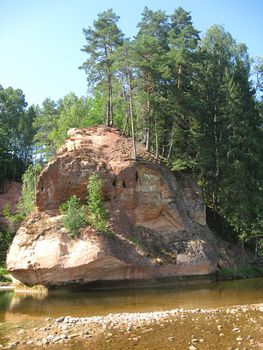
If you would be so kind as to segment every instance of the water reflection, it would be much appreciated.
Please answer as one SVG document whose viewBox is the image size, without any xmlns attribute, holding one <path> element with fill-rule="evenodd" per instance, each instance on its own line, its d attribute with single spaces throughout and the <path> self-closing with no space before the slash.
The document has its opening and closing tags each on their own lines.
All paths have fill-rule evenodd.
<svg viewBox="0 0 263 350">
<path fill-rule="evenodd" d="M 13 296 L 14 293 L 11 291 L 7 291 L 9 292 L 0 292 L 0 322 L 3 322 L 4 320 L 4 316 L 5 312 L 9 309 Z"/>
<path fill-rule="evenodd" d="M 263 303 L 263 278 L 246 280 L 221 282 L 217 282 L 204 285 L 180 286 L 172 286 L 160 288 L 128 289 L 81 292 L 56 292 L 51 293 L 47 296 L 43 296 L 36 294 L 29 295 L 20 293 L 4 292 L 0 292 L 0 320 L 21 315 L 25 317 L 57 317 L 61 315 L 84 316 L 100 315 L 118 312 L 138 312 L 158 310 L 165 310 L 175 308 L 210 308 L 240 304 Z"/>
</svg>

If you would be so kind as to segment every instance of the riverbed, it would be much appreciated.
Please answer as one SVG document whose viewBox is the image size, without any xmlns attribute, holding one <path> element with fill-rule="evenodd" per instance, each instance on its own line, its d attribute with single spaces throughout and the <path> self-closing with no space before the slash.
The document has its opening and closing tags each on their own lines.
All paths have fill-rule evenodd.
<svg viewBox="0 0 263 350">
<path fill-rule="evenodd" d="M 82 292 L 62 292 L 55 291 L 47 296 L 36 294 L 5 292 L 0 292 L 0 344 L 4 347 L 23 349 L 59 349 L 136 349 L 140 350 L 145 349 L 214 349 L 263 349 L 263 278 L 234 281 L 216 282 L 198 285 L 174 285 L 135 289 L 125 289 Z"/>
</svg>

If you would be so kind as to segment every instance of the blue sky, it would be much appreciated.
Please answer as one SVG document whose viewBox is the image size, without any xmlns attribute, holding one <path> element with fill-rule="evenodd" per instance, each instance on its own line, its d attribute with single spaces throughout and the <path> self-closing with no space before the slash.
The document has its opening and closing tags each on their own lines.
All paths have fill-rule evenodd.
<svg viewBox="0 0 263 350">
<path fill-rule="evenodd" d="M 82 29 L 91 25 L 99 12 L 112 8 L 120 17 L 119 26 L 127 37 L 133 37 L 137 30 L 136 26 L 140 19 L 143 8 L 147 6 L 152 9 L 163 9 L 168 15 L 180 6 L 191 13 L 194 25 L 203 35 L 208 28 L 214 24 L 219 24 L 224 26 L 238 42 L 242 42 L 247 45 L 251 56 L 263 56 L 263 0 L 138 0 L 0 0 L 0 84 L 5 88 L 9 86 L 22 89 L 29 104 L 41 104 L 46 97 L 58 100 L 72 90 L 79 96 L 88 94 L 85 73 L 77 68 L 85 61 L 86 55 L 80 50 L 85 43 Z"/>
</svg>

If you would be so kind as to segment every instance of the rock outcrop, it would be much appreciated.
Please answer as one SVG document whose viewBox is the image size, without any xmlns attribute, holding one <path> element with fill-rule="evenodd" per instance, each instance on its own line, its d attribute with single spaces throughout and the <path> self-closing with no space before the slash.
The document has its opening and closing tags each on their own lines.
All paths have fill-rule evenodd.
<svg viewBox="0 0 263 350">
<path fill-rule="evenodd" d="M 132 160 L 132 142 L 115 129 L 103 126 L 86 129 L 71 129 L 66 143 L 58 152 L 55 160 L 49 163 L 41 173 L 36 192 L 36 212 L 19 228 L 7 257 L 7 267 L 15 278 L 29 285 L 41 284 L 47 286 L 73 284 L 71 283 L 85 284 L 96 281 L 145 279 L 174 276 L 205 275 L 215 272 L 218 261 L 213 235 L 206 224 L 205 207 L 200 195 L 200 190 L 190 178 L 181 174 L 175 175 L 155 160 L 151 154 L 145 151 L 141 144 L 137 144 L 138 160 Z M 87 184 L 89 176 L 97 172 L 103 179 L 105 204 L 110 214 L 110 225 L 114 234 L 108 237 L 96 232 L 92 227 L 85 227 L 77 239 L 71 239 L 62 224 L 62 218 L 59 214 L 59 205 L 71 196 L 76 194 L 84 204 L 87 199 Z"/>
<path fill-rule="evenodd" d="M 21 194 L 22 187 L 21 183 L 16 182 L 12 181 L 6 181 L 1 184 L 0 189 L 0 222 L 4 227 L 8 227 L 8 223 L 6 219 L 2 216 L 2 211 L 6 204 L 10 206 L 9 208 L 12 213 L 16 212 L 17 207 Z"/>
</svg>

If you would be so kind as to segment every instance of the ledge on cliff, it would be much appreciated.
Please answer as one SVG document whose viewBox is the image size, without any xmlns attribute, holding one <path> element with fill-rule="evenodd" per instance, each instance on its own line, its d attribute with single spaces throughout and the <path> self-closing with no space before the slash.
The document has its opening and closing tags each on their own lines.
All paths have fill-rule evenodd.
<svg viewBox="0 0 263 350">
<path fill-rule="evenodd" d="M 55 159 L 47 165 L 40 175 L 35 198 L 36 213 L 22 224 L 11 246 L 7 259 L 7 267 L 15 278 L 29 285 L 41 284 L 46 286 L 65 285 L 73 283 L 86 284 L 96 281 L 119 280 L 138 280 L 165 277 L 199 275 L 206 275 L 214 272 L 218 262 L 214 236 L 206 225 L 205 206 L 201 198 L 199 188 L 188 176 L 177 176 L 156 161 L 151 154 L 145 151 L 142 145 L 137 145 L 138 161 L 132 160 L 132 141 L 113 128 L 100 126 L 88 129 L 70 129 L 64 146 L 59 150 Z M 62 225 L 62 221 L 58 211 L 59 205 L 72 195 L 77 195 L 84 203 L 86 199 L 86 187 L 89 176 L 94 173 L 99 174 L 104 182 L 103 192 L 106 206 L 110 214 L 110 224 L 114 232 L 113 237 L 107 238 L 88 227 L 83 230 L 77 239 L 70 239 Z"/>
</svg>

